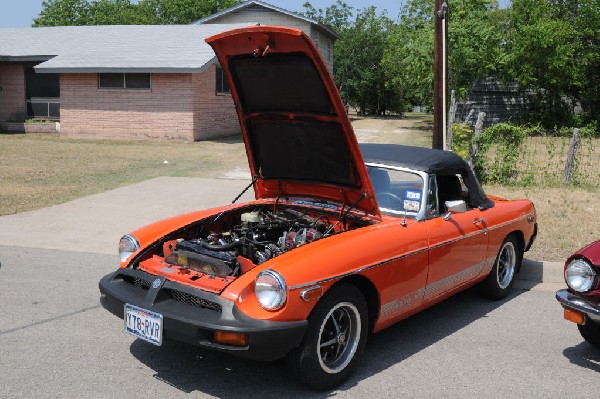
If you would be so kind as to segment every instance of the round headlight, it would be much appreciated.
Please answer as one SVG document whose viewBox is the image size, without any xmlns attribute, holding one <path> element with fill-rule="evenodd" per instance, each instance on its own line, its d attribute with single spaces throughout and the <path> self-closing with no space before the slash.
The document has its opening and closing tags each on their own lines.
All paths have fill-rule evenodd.
<svg viewBox="0 0 600 399">
<path fill-rule="evenodd" d="M 120 239 L 118 247 L 120 262 L 124 262 L 135 252 L 140 248 L 140 246 L 136 238 L 129 235 L 125 235 Z"/>
<path fill-rule="evenodd" d="M 280 274 L 272 270 L 267 269 L 259 273 L 255 282 L 255 294 L 260 304 L 265 310 L 272 311 L 278 310 L 285 304 L 287 297 L 287 289 L 285 281 Z"/>
<path fill-rule="evenodd" d="M 565 270 L 565 279 L 569 287 L 574 291 L 583 293 L 592 289 L 594 285 L 596 274 L 589 263 L 582 259 L 575 259 L 568 264 Z"/>
</svg>

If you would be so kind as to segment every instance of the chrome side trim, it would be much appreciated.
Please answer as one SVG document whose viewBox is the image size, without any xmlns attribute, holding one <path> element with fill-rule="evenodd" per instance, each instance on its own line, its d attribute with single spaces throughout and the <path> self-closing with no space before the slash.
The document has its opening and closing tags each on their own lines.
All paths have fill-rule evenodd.
<svg viewBox="0 0 600 399">
<path fill-rule="evenodd" d="M 289 291 L 308 287 L 314 285 L 318 285 L 334 280 L 340 279 L 346 277 L 350 275 L 361 273 L 370 269 L 384 265 L 388 263 L 396 261 L 402 259 L 424 252 L 428 251 L 428 248 L 424 248 L 401 255 L 397 257 L 391 258 L 387 260 L 372 265 L 357 269 L 353 271 L 341 274 L 324 279 L 312 282 L 306 283 L 301 284 L 289 287 Z"/>
<path fill-rule="evenodd" d="M 453 243 L 481 234 L 486 234 L 488 229 L 484 229 L 484 230 L 477 231 L 463 236 L 448 240 L 434 245 L 430 247 L 430 249 L 434 249 Z"/>
<path fill-rule="evenodd" d="M 380 313 L 380 319 L 385 320 L 389 319 L 398 314 L 402 313 L 402 312 L 411 308 L 422 301 L 426 290 L 425 288 L 422 288 L 405 296 L 397 299 L 393 301 L 387 303 L 381 306 Z"/>
<path fill-rule="evenodd" d="M 445 245 L 460 241 L 480 234 L 487 234 L 488 231 L 494 230 L 511 224 L 516 223 L 524 219 L 528 218 L 529 214 L 518 218 L 511 221 L 505 222 L 491 227 L 487 227 L 481 230 L 459 237 L 446 241 L 436 244 L 430 247 L 430 249 L 433 249 L 441 247 Z"/>
<path fill-rule="evenodd" d="M 526 215 L 515 219 L 514 220 L 502 223 L 488 228 L 488 230 L 493 230 L 509 225 L 520 221 L 528 218 L 529 215 Z"/>
<path fill-rule="evenodd" d="M 487 267 L 491 269 L 496 258 L 490 258 L 458 273 L 447 277 L 426 286 L 425 300 L 430 300 L 454 288 L 474 279 L 481 274 L 482 271 Z"/>
</svg>

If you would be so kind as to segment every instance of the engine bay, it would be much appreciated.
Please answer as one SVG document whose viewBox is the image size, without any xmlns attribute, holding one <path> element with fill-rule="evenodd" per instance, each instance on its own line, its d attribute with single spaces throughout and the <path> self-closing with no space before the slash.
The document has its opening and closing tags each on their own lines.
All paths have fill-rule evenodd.
<svg viewBox="0 0 600 399">
<path fill-rule="evenodd" d="M 168 236 L 161 242 L 157 243 L 152 251 L 139 262 L 139 267 L 148 272 L 165 276 L 172 279 L 177 275 L 189 281 L 196 281 L 202 278 L 221 280 L 225 285 L 254 267 L 294 249 L 342 232 L 370 224 L 370 222 L 354 216 L 346 217 L 334 212 L 318 211 L 301 207 L 283 206 L 276 207 L 261 205 L 229 211 L 200 221 Z M 217 291 L 222 284 L 213 280 L 210 285 L 214 285 Z"/>
</svg>

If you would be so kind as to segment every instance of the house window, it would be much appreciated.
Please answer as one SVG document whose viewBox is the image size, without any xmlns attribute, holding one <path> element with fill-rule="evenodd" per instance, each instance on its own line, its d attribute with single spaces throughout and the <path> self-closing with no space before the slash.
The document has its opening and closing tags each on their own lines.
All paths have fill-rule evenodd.
<svg viewBox="0 0 600 399">
<path fill-rule="evenodd" d="M 230 93 L 230 89 L 226 78 L 224 74 L 223 70 L 220 66 L 216 66 L 216 93 Z"/>
<path fill-rule="evenodd" d="M 58 119 L 60 116 L 60 83 L 59 74 L 36 73 L 33 64 L 31 65 L 25 65 L 25 82 L 27 113 L 29 117 L 40 118 L 47 118 Z"/>
<path fill-rule="evenodd" d="M 150 73 L 100 73 L 98 76 L 98 84 L 100 89 L 150 89 L 151 87 Z"/>
<path fill-rule="evenodd" d="M 318 31 L 314 31 L 313 34 L 313 40 L 315 44 L 316 48 L 319 48 L 319 33 Z"/>
</svg>

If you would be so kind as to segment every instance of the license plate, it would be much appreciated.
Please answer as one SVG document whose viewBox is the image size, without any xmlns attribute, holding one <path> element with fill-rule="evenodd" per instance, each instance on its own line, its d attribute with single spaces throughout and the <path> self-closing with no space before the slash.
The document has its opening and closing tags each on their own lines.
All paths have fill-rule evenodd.
<svg viewBox="0 0 600 399">
<path fill-rule="evenodd" d="M 158 346 L 162 345 L 162 327 L 163 315 L 128 304 L 125 304 L 124 323 L 125 332 L 139 338 Z"/>
</svg>

